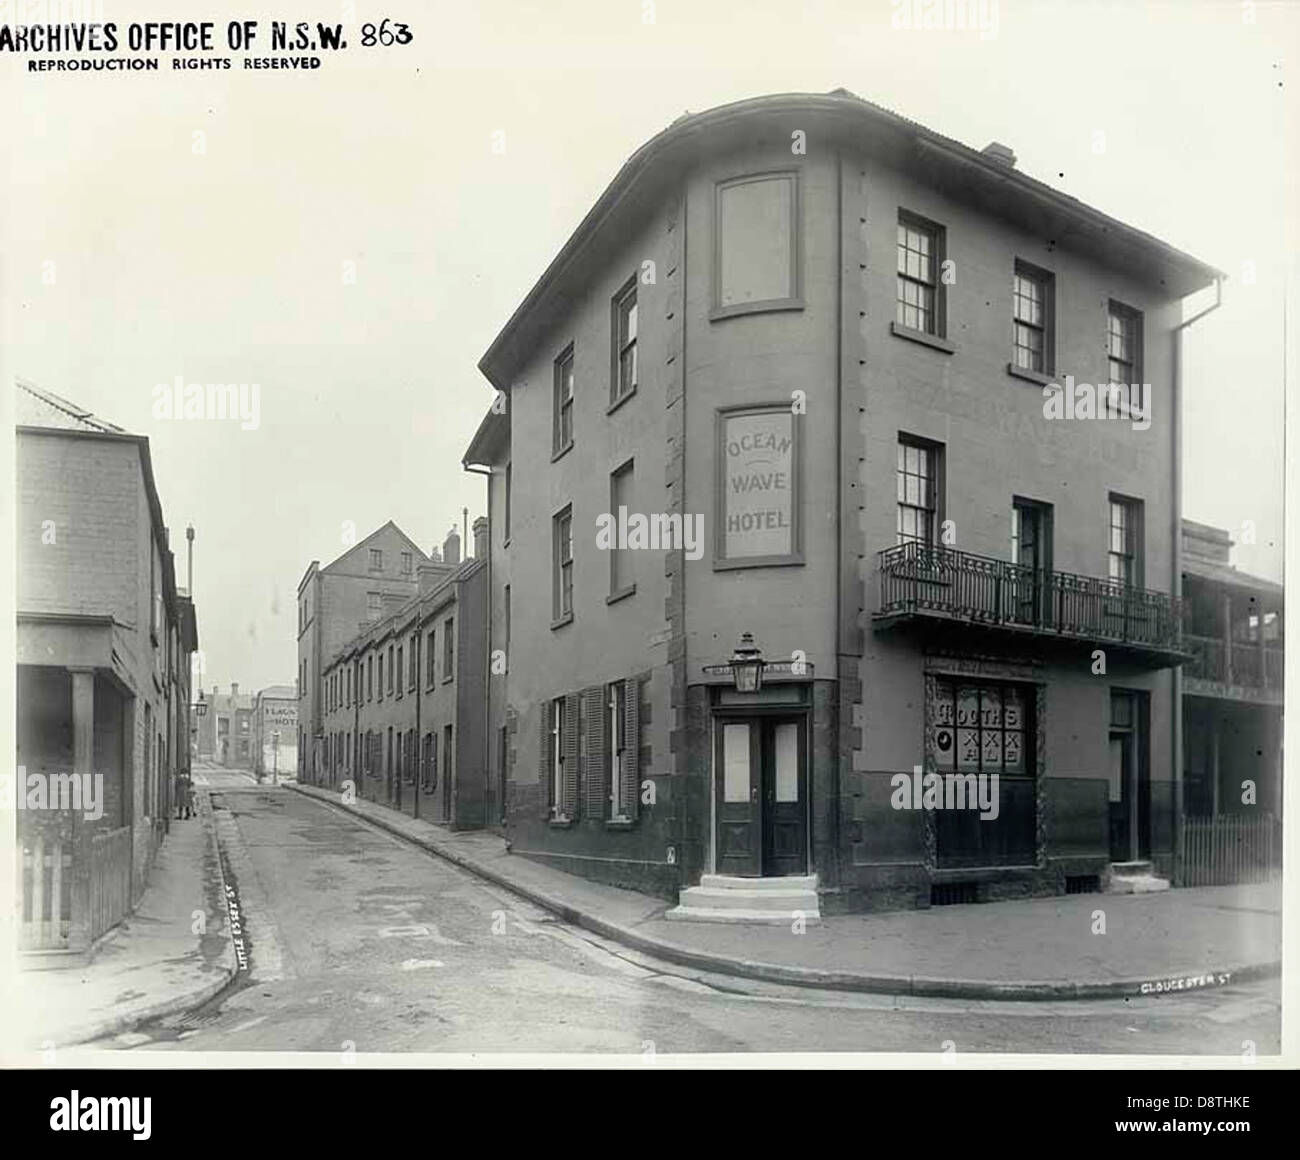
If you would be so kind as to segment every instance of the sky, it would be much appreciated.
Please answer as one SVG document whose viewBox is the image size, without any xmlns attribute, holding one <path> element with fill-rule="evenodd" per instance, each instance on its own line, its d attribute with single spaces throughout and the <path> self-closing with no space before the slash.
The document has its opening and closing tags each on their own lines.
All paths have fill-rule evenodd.
<svg viewBox="0 0 1300 1160">
<path fill-rule="evenodd" d="M 154 469 L 184 584 L 184 526 L 196 527 L 194 581 L 205 686 L 292 684 L 296 667 L 296 589 L 312 559 L 325 563 L 390 518 L 426 549 L 485 510 L 484 478 L 462 472 L 460 460 L 493 395 L 475 365 L 497 332 L 626 158 L 677 116 L 762 93 L 846 89 L 977 148 L 994 139 L 1012 145 L 1020 169 L 1227 272 L 1223 306 L 1187 333 L 1184 515 L 1231 530 L 1239 567 L 1279 580 L 1283 562 L 1283 313 L 1289 293 L 1294 368 L 1300 3 L 950 2 L 967 27 L 896 27 L 933 4 L 667 0 L 428 3 L 161 4 L 102 1 L 102 19 L 128 23 L 178 18 L 215 21 L 219 43 L 230 19 L 271 19 L 343 21 L 348 35 L 385 16 L 410 26 L 411 43 L 326 54 L 314 72 L 248 70 L 235 52 L 231 71 L 173 71 L 166 52 L 159 73 L 27 74 L 24 59 L 0 51 L 0 85 L 7 113 L 0 149 L 6 180 L 0 277 L 4 326 L 0 365 L 150 439 Z M 155 386 L 182 383 L 258 385 L 260 423 L 154 418 Z"/>
</svg>

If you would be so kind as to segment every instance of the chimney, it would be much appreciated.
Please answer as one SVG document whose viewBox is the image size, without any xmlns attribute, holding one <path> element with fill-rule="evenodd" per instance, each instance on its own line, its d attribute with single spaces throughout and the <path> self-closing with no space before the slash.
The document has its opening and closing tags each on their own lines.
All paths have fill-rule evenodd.
<svg viewBox="0 0 1300 1160">
<path fill-rule="evenodd" d="M 443 549 L 443 559 L 445 563 L 454 566 L 460 564 L 460 553 L 461 543 L 460 536 L 453 525 L 444 542 Z"/>
<path fill-rule="evenodd" d="M 476 518 L 472 526 L 474 545 L 474 558 L 479 559 L 486 559 L 489 553 L 488 522 L 485 517 L 481 516 Z"/>
<path fill-rule="evenodd" d="M 1017 160 L 1016 156 L 1010 147 L 994 140 L 985 146 L 980 152 L 991 160 L 1008 168 L 1014 168 Z"/>
<path fill-rule="evenodd" d="M 231 695 L 232 701 L 238 697 L 239 690 L 239 686 L 237 682 L 232 682 L 231 687 Z"/>
<path fill-rule="evenodd" d="M 441 549 L 436 544 L 431 550 L 429 557 L 430 562 L 435 563 L 442 563 Z"/>
</svg>

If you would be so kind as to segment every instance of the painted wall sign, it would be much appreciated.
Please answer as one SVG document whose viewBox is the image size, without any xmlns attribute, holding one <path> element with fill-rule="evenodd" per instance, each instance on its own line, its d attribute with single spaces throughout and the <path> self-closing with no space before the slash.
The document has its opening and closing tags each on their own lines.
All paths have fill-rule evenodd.
<svg viewBox="0 0 1300 1160">
<path fill-rule="evenodd" d="M 753 561 L 796 557 L 797 551 L 797 460 L 795 417 L 788 407 L 760 411 L 724 413 L 720 424 L 721 488 L 721 529 L 720 556 L 728 561 Z"/>
</svg>

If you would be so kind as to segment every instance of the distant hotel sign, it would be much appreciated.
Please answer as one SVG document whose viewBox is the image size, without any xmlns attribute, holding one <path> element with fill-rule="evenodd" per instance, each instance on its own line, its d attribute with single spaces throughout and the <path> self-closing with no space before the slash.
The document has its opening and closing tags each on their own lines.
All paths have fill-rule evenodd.
<svg viewBox="0 0 1300 1160">
<path fill-rule="evenodd" d="M 263 721 L 266 726 L 296 727 L 297 719 L 297 713 L 296 704 L 289 702 L 268 702 L 263 702 Z"/>
<path fill-rule="evenodd" d="M 718 415 L 720 491 L 716 563 L 720 568 L 801 562 L 797 520 L 799 507 L 798 484 L 799 465 L 796 417 L 788 404 L 766 407 L 722 410 Z"/>
</svg>

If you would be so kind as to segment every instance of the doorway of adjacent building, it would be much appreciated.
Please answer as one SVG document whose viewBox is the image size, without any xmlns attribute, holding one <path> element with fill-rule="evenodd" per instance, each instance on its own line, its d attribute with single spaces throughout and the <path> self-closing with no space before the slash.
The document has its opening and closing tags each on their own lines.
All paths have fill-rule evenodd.
<svg viewBox="0 0 1300 1160">
<path fill-rule="evenodd" d="M 1132 862 L 1148 859 L 1150 852 L 1149 813 L 1150 783 L 1146 757 L 1145 700 L 1141 693 L 1114 690 L 1111 696 L 1108 781 L 1110 856 L 1112 862 Z"/>
<path fill-rule="evenodd" d="M 806 717 L 802 715 L 766 715 L 749 717 L 720 717 L 717 721 L 715 744 L 716 849 L 715 867 L 718 874 L 748 877 L 800 875 L 807 874 L 807 790 Z"/>
</svg>

